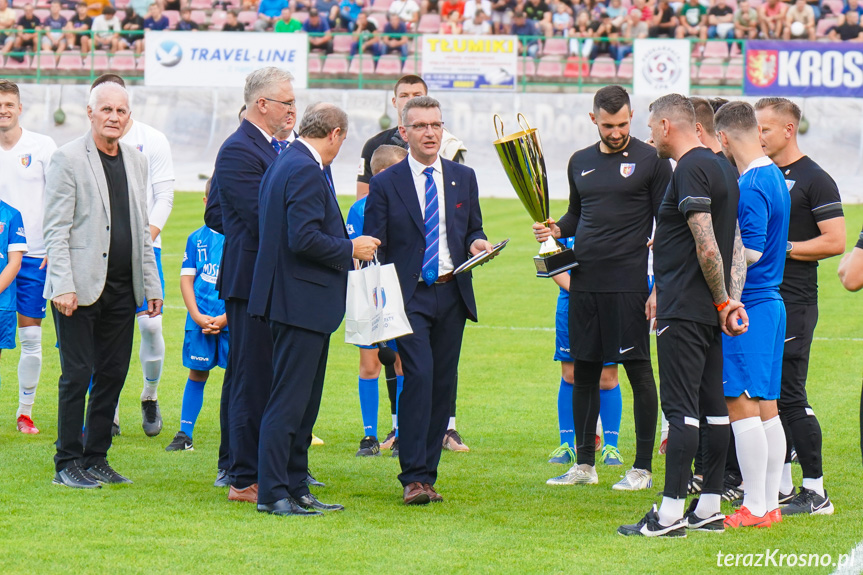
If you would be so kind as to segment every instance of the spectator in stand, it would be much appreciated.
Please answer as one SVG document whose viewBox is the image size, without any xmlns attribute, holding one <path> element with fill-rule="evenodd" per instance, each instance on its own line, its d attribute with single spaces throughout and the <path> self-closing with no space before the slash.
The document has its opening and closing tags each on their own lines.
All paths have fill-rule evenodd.
<svg viewBox="0 0 863 575">
<path fill-rule="evenodd" d="M 473 20 L 477 11 L 482 11 L 489 20 L 492 15 L 492 4 L 491 0 L 467 0 L 465 3 L 464 10 L 462 14 L 464 21 Z"/>
<path fill-rule="evenodd" d="M 566 4 L 559 0 L 556 5 L 556 10 L 552 17 L 553 36 L 565 36 L 567 32 L 572 26 L 572 17 Z M 615 0 L 619 3 L 620 3 L 620 0 Z"/>
<path fill-rule="evenodd" d="M 199 29 L 198 24 L 192 20 L 191 15 L 192 14 L 191 9 L 187 6 L 185 6 L 180 9 L 180 18 L 174 30 L 181 31 L 198 31 Z"/>
<path fill-rule="evenodd" d="M 676 38 L 688 38 L 693 37 L 702 38 L 705 33 L 707 25 L 707 8 L 697 0 L 689 0 L 679 9 L 679 16 L 680 24 L 677 28 L 675 34 Z"/>
<path fill-rule="evenodd" d="M 350 32 L 354 32 L 358 23 L 359 16 L 362 12 L 364 5 L 364 0 L 341 0 L 340 5 L 339 20 L 340 22 L 339 27 L 346 29 Z"/>
<path fill-rule="evenodd" d="M 361 52 L 369 52 L 375 57 L 380 56 L 379 39 L 379 34 L 375 22 L 369 19 L 365 12 L 360 12 L 355 23 L 353 34 L 354 41 L 351 47 L 351 57 Z"/>
<path fill-rule="evenodd" d="M 525 12 L 527 18 L 533 21 L 535 25 L 539 28 L 544 36 L 549 37 L 553 36 L 552 11 L 544 0 L 528 0 L 524 5 L 523 11 Z"/>
<path fill-rule="evenodd" d="M 103 10 L 108 6 L 113 6 L 111 0 L 87 0 L 87 15 L 93 18 L 103 13 Z"/>
<path fill-rule="evenodd" d="M 835 42 L 837 41 L 850 42 L 863 42 L 863 27 L 860 26 L 860 16 L 856 11 L 852 11 L 845 14 L 844 22 L 829 29 L 827 33 L 828 40 Z"/>
<path fill-rule="evenodd" d="M 238 21 L 238 14 L 236 10 L 229 10 L 226 15 L 226 21 L 223 26 L 222 31 L 232 32 L 245 31 L 245 25 Z"/>
<path fill-rule="evenodd" d="M 628 10 L 623 5 L 621 0 L 610 0 L 606 11 L 610 18 L 613 26 L 620 31 L 623 29 L 624 25 L 628 18 Z M 567 8 L 566 3 L 561 0 L 558 1 L 558 6 L 563 6 Z"/>
<path fill-rule="evenodd" d="M 45 17 L 43 24 L 45 31 L 42 42 L 42 50 L 52 50 L 59 54 L 65 50 L 66 42 L 63 32 L 64 27 L 67 25 L 68 21 L 61 13 L 62 5 L 60 0 L 51 0 L 49 15 Z"/>
<path fill-rule="evenodd" d="M 92 25 L 93 21 L 91 17 L 87 16 L 87 5 L 80 1 L 76 6 L 76 13 L 69 21 L 65 29 L 66 33 L 66 43 L 69 48 L 79 47 L 82 52 L 90 52 L 90 38 L 87 33 Z"/>
<path fill-rule="evenodd" d="M 751 7 L 749 0 L 740 0 L 734 18 L 734 34 L 737 39 L 757 39 L 759 30 L 759 23 L 757 10 Z"/>
<path fill-rule="evenodd" d="M 809 6 L 806 0 L 795 0 L 793 6 L 787 10 L 786 17 L 786 25 L 783 32 L 783 40 L 800 39 L 814 41 L 816 37 L 815 26 L 816 20 L 813 8 Z"/>
<path fill-rule="evenodd" d="M 282 9 L 280 19 L 275 22 L 274 31 L 278 33 L 294 33 L 302 31 L 302 23 L 293 17 L 293 13 L 290 7 L 286 7 Z"/>
<path fill-rule="evenodd" d="M 170 20 L 162 12 L 160 7 L 156 2 L 150 6 L 148 17 L 144 19 L 144 29 L 147 30 L 159 31 L 168 30 L 170 26 Z"/>
<path fill-rule="evenodd" d="M 390 5 L 388 11 L 390 15 L 394 14 L 400 17 L 401 20 L 405 22 L 409 30 L 415 30 L 419 20 L 421 8 L 419 4 L 414 0 L 394 0 Z"/>
<path fill-rule="evenodd" d="M 492 28 L 489 17 L 481 10 L 479 10 L 474 13 L 473 19 L 465 21 L 462 27 L 462 33 L 469 35 L 488 35 L 492 33 Z"/>
<path fill-rule="evenodd" d="M 92 39 L 96 50 L 107 50 L 111 52 L 116 52 L 119 48 L 119 40 L 122 27 L 120 20 L 116 16 L 116 9 L 112 6 L 108 6 L 104 8 L 102 15 L 94 17 L 92 27 L 93 35 Z"/>
<path fill-rule="evenodd" d="M 590 22 L 589 28 L 592 39 L 592 45 L 588 57 L 590 60 L 594 60 L 601 54 L 609 54 L 613 59 L 618 60 L 617 53 L 617 45 L 607 41 L 616 31 L 607 12 L 601 12 L 598 18 Z"/>
<path fill-rule="evenodd" d="M 3 53 L 7 52 L 7 44 L 11 50 L 11 44 L 13 37 L 7 34 L 4 30 L 10 30 L 14 28 L 16 19 L 16 13 L 8 4 L 7 0 L 0 0 L 0 45 L 3 49 Z"/>
<path fill-rule="evenodd" d="M 463 27 L 460 21 L 459 15 L 457 11 L 452 11 L 448 13 L 448 18 L 442 22 L 439 31 L 440 34 L 453 35 L 459 35 L 463 33 Z"/>
<path fill-rule="evenodd" d="M 123 21 L 123 32 L 120 37 L 120 46 L 123 48 L 133 49 L 138 56 L 143 50 L 143 39 L 144 19 L 130 6 L 125 9 L 125 17 Z"/>
<path fill-rule="evenodd" d="M 727 4 L 726 0 L 717 0 L 715 4 L 708 10 L 708 27 L 706 36 L 712 39 L 718 38 L 723 39 L 733 39 L 734 35 L 734 9 Z"/>
<path fill-rule="evenodd" d="M 622 31 L 623 37 L 636 38 L 647 38 L 649 33 L 649 27 L 653 17 L 652 10 L 645 0 L 633 0 L 632 7 L 629 12 L 629 18 Z"/>
<path fill-rule="evenodd" d="M 320 13 L 328 25 L 328 29 L 332 29 L 336 27 L 338 23 L 339 11 L 339 0 L 316 0 L 314 5 L 316 10 Z"/>
<path fill-rule="evenodd" d="M 658 0 L 651 22 L 651 26 L 648 33 L 650 38 L 669 37 L 673 37 L 678 24 L 678 18 L 674 15 L 674 11 L 671 7 L 668 0 Z"/>
<path fill-rule="evenodd" d="M 859 0 L 846 0 L 842 13 L 844 15 L 852 11 L 857 12 L 858 17 L 863 16 L 863 6 L 859 5 Z M 859 23 L 859 17 L 858 20 Z"/>
<path fill-rule="evenodd" d="M 381 55 L 397 52 L 400 54 L 403 61 L 408 57 L 409 51 L 409 44 L 411 39 L 408 35 L 407 26 L 397 14 L 390 13 L 388 16 L 388 21 L 384 28 L 384 34 L 381 39 Z"/>
<path fill-rule="evenodd" d="M 439 5 L 439 14 L 442 20 L 448 20 L 450 12 L 457 11 L 460 19 L 463 15 L 465 6 L 464 0 L 443 0 Z"/>
<path fill-rule="evenodd" d="M 778 0 L 767 0 L 758 8 L 759 16 L 759 26 L 761 30 L 761 34 L 764 39 L 781 39 L 783 36 L 784 25 L 788 8 L 787 4 Z"/>
<path fill-rule="evenodd" d="M 537 58 L 540 46 L 539 41 L 536 37 L 540 35 L 540 31 L 532 21 L 528 19 L 523 11 L 516 11 L 513 15 L 513 20 L 508 33 L 514 35 L 518 36 L 519 50 L 519 54 L 525 54 L 533 58 Z"/>
<path fill-rule="evenodd" d="M 513 12 L 516 8 L 516 0 L 493 0 L 492 9 L 492 18 L 493 30 L 495 34 L 503 34 L 509 29 L 512 24 L 512 18 Z"/>
<path fill-rule="evenodd" d="M 315 0 L 290 0 L 289 5 L 293 12 L 306 12 L 315 6 L 316 4 Z"/>
<path fill-rule="evenodd" d="M 308 34 L 309 47 L 310 51 L 317 50 L 322 50 L 327 54 L 333 53 L 333 37 L 327 19 L 321 17 L 319 10 L 316 7 L 310 10 L 308 19 L 302 26 L 302 30 Z"/>
<path fill-rule="evenodd" d="M 255 31 L 263 32 L 273 27 L 273 26 L 282 13 L 283 9 L 289 7 L 288 0 L 260 0 L 258 6 L 257 19 L 253 27 Z"/>
<path fill-rule="evenodd" d="M 31 3 L 24 6 L 24 13 L 18 19 L 16 24 L 17 32 L 9 46 L 12 52 L 37 51 L 36 45 L 38 33 L 42 28 L 40 19 L 34 13 L 34 7 Z M 15 56 L 16 60 L 23 61 L 23 56 Z M 7 48 L 6 52 L 10 51 Z"/>
<path fill-rule="evenodd" d="M 421 0 L 421 16 L 430 13 L 438 13 L 439 9 L 438 5 L 440 0 Z"/>
</svg>

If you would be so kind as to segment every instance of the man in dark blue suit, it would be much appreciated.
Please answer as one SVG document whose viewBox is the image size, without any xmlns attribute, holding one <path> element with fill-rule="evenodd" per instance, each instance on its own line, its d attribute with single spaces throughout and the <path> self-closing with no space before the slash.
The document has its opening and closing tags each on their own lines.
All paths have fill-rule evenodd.
<svg viewBox="0 0 863 575">
<path fill-rule="evenodd" d="M 395 264 L 413 334 L 397 339 L 404 369 L 404 388 L 399 400 L 399 453 L 404 504 L 421 504 L 443 500 L 434 488 L 450 407 L 452 389 L 455 382 L 465 321 L 477 319 L 476 306 L 469 272 L 454 277 L 453 271 L 471 256 L 493 248 L 483 232 L 476 177 L 472 169 L 441 158 L 439 154 L 443 125 L 439 102 L 427 96 L 411 99 L 403 108 L 400 134 L 409 144 L 409 157 L 371 179 L 365 214 L 365 232 L 381 240 L 378 261 Z"/>
<path fill-rule="evenodd" d="M 220 297 L 225 300 L 232 341 L 229 361 L 231 374 L 228 402 L 230 467 L 228 473 L 231 487 L 228 497 L 231 501 L 257 502 L 258 442 L 261 417 L 272 382 L 272 339 L 266 325 L 251 319 L 247 310 L 255 258 L 258 250 L 258 192 L 264 173 L 283 148 L 273 135 L 284 129 L 291 115 L 296 112 L 290 73 L 269 66 L 247 76 L 244 93 L 248 113 L 237 130 L 224 142 L 217 157 L 214 175 L 222 214 L 222 227 L 225 238 L 223 257 L 217 284 Z"/>
<path fill-rule="evenodd" d="M 330 336 L 339 326 L 344 316 L 348 270 L 352 268 L 352 258 L 370 261 L 379 242 L 367 236 L 349 240 L 327 167 L 338 153 L 347 133 L 348 119 L 344 112 L 331 104 L 316 104 L 308 109 L 300 125 L 299 137 L 272 166 L 265 176 L 260 189 L 260 248 L 255 265 L 248 310 L 251 315 L 267 319 L 272 336 L 274 378 L 261 425 L 259 454 L 258 511 L 279 515 L 318 515 L 321 511 L 340 510 L 343 506 L 322 504 L 310 493 L 305 481 L 308 467 L 308 449 L 322 394 Z"/>
</svg>

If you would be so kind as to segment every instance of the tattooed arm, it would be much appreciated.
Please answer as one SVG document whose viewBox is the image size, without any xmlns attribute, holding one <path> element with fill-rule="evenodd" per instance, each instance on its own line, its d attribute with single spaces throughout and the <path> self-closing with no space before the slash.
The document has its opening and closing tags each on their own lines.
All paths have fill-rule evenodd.
<svg viewBox="0 0 863 575">
<path fill-rule="evenodd" d="M 697 256 L 701 269 L 712 295 L 715 304 L 721 304 L 729 299 L 724 280 L 724 269 L 723 260 L 716 241 L 713 228 L 711 214 L 706 212 L 695 212 L 688 215 L 687 222 L 695 239 Z"/>
<path fill-rule="evenodd" d="M 740 228 L 738 223 L 735 233 L 733 256 L 731 275 L 731 283 L 729 295 L 731 299 L 740 300 L 745 282 L 748 262 L 746 257 L 741 235 Z"/>
</svg>

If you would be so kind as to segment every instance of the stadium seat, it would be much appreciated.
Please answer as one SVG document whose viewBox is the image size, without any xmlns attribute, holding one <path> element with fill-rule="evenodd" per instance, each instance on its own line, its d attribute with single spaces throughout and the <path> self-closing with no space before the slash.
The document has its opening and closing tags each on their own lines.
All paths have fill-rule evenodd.
<svg viewBox="0 0 863 575">
<path fill-rule="evenodd" d="M 200 9 L 201 10 L 208 10 L 212 8 L 212 2 L 209 0 L 191 0 L 189 4 L 190 8 L 194 10 Z"/>
<path fill-rule="evenodd" d="M 698 78 L 699 70 L 700 72 L 700 67 L 697 63 L 693 63 L 691 64 L 690 73 L 690 78 L 693 82 Z"/>
<path fill-rule="evenodd" d="M 35 9 L 34 12 L 34 16 L 36 16 L 40 21 L 40 22 L 44 21 L 46 17 L 50 16 L 50 11 L 47 9 Z"/>
<path fill-rule="evenodd" d="M 378 61 L 375 71 L 376 74 L 381 75 L 388 75 L 397 76 L 401 74 L 402 63 L 399 55 L 393 54 L 389 54 L 381 57 Z"/>
<path fill-rule="evenodd" d="M 577 79 L 580 77 L 585 80 L 588 77 L 590 72 L 588 59 L 576 56 L 574 56 L 567 59 L 564 71 L 564 77 L 571 79 Z M 543 75 L 539 69 L 542 65 L 541 61 L 536 74 L 540 76 Z"/>
<path fill-rule="evenodd" d="M 330 75 L 347 74 L 349 69 L 349 65 L 347 56 L 340 54 L 331 54 L 327 56 L 322 68 L 322 73 L 325 75 Z"/>
<path fill-rule="evenodd" d="M 621 61 L 618 67 L 617 73 L 617 77 L 622 83 L 627 83 L 633 79 L 633 62 L 632 58 L 626 58 Z"/>
<path fill-rule="evenodd" d="M 412 74 L 415 75 L 421 75 L 422 69 L 422 64 L 421 60 L 410 57 L 405 62 L 403 66 L 402 73 L 404 75 Z"/>
<path fill-rule="evenodd" d="M 517 74 L 519 78 L 524 76 L 531 77 L 535 75 L 536 71 L 536 65 L 533 59 L 529 58 L 519 58 L 517 62 Z"/>
<path fill-rule="evenodd" d="M 360 55 L 354 56 L 351 60 L 348 72 L 352 75 L 359 75 L 361 71 L 363 76 L 367 76 L 375 73 L 375 63 L 373 57 L 369 54 L 363 54 L 361 58 Z"/>
<path fill-rule="evenodd" d="M 733 85 L 742 85 L 744 74 L 744 63 L 742 57 L 737 58 L 732 58 L 727 65 L 725 72 L 725 78 L 726 84 Z"/>
<path fill-rule="evenodd" d="M 83 58 L 80 52 L 77 51 L 73 52 L 65 52 L 60 55 L 56 68 L 58 70 L 73 70 L 75 71 L 83 69 Z"/>
<path fill-rule="evenodd" d="M 167 16 L 169 23 L 169 27 L 173 30 L 176 26 L 180 19 L 179 11 L 173 10 L 165 10 L 163 13 L 166 18 Z"/>
<path fill-rule="evenodd" d="M 305 23 L 308 19 L 308 12 L 303 11 L 301 12 L 295 12 L 292 17 L 301 23 Z"/>
<path fill-rule="evenodd" d="M 130 51 L 117 51 L 110 59 L 109 69 L 117 71 L 130 71 L 136 69 L 136 64 L 134 52 Z"/>
<path fill-rule="evenodd" d="M 702 54 L 702 58 L 708 59 L 727 59 L 729 54 L 729 48 L 728 43 L 721 41 L 708 41 L 704 47 Z"/>
<path fill-rule="evenodd" d="M 115 0 L 115 8 L 119 11 L 124 9 L 130 4 L 131 0 Z"/>
<path fill-rule="evenodd" d="M 725 74 L 724 66 L 722 60 L 716 59 L 706 59 L 702 61 L 698 75 L 699 83 L 717 83 L 723 79 Z"/>
<path fill-rule="evenodd" d="M 215 30 L 221 30 L 225 23 L 226 19 L 226 11 L 222 10 L 214 10 L 210 16 L 210 20 L 211 24 L 210 29 Z"/>
<path fill-rule="evenodd" d="M 239 12 L 238 21 L 245 24 L 248 30 L 258 19 L 257 12 L 250 10 Z"/>
<path fill-rule="evenodd" d="M 345 34 L 338 34 L 333 36 L 333 52 L 338 53 L 349 54 L 353 43 L 353 39 L 351 35 Z"/>
<path fill-rule="evenodd" d="M 207 16 L 205 10 L 196 9 L 191 11 L 191 20 L 197 24 L 202 27 L 206 28 L 206 22 Z"/>
<path fill-rule="evenodd" d="M 598 57 L 594 62 L 590 70 L 590 78 L 596 80 L 608 80 L 616 77 L 616 68 L 614 60 L 609 57 Z"/>
<path fill-rule="evenodd" d="M 318 53 L 310 53 L 308 57 L 307 64 L 309 74 L 321 74 L 323 65 L 323 60 Z"/>
<path fill-rule="evenodd" d="M 30 66 L 30 54 L 24 54 L 21 61 L 17 60 L 11 56 L 7 56 L 5 61 L 4 68 L 7 69 L 19 70 L 22 69 L 28 69 Z"/>
<path fill-rule="evenodd" d="M 145 66 L 146 60 L 145 56 L 142 53 L 137 59 L 137 64 L 136 69 L 139 71 L 143 71 L 145 70 Z"/>
<path fill-rule="evenodd" d="M 393 0 L 374 0 L 371 6 L 371 11 L 376 12 L 387 12 Z"/>
<path fill-rule="evenodd" d="M 84 67 L 88 69 L 101 70 L 106 70 L 109 68 L 108 53 L 103 50 L 98 50 L 90 54 L 91 53 L 84 54 Z"/>
<path fill-rule="evenodd" d="M 417 27 L 417 32 L 421 34 L 436 34 L 440 31 L 441 19 L 439 15 L 440 14 L 428 13 L 422 16 Z"/>
<path fill-rule="evenodd" d="M 43 71 L 48 70 L 55 70 L 57 61 L 56 56 L 53 52 L 40 52 L 31 59 L 31 68 L 35 69 L 39 68 Z"/>
<path fill-rule="evenodd" d="M 743 55 L 742 54 L 741 43 L 737 42 L 730 42 L 730 55 L 732 58 Z"/>
<path fill-rule="evenodd" d="M 69 9 L 65 9 L 60 11 L 60 13 L 62 17 L 66 18 L 67 21 L 73 17 L 76 13 L 74 10 Z"/>
<path fill-rule="evenodd" d="M 559 56 L 543 57 L 536 66 L 536 76 L 539 78 L 558 78 L 564 75 L 564 65 Z"/>
<path fill-rule="evenodd" d="M 826 5 L 829 6 L 833 15 L 838 15 L 842 14 L 845 6 L 844 0 L 822 0 L 822 7 Z"/>
<path fill-rule="evenodd" d="M 542 52 L 543 56 L 568 56 L 568 40 L 564 38 L 548 38 L 545 42 Z"/>
<path fill-rule="evenodd" d="M 826 17 L 818 21 L 816 25 L 816 37 L 823 38 L 827 36 L 829 29 L 839 24 L 838 18 Z"/>
</svg>

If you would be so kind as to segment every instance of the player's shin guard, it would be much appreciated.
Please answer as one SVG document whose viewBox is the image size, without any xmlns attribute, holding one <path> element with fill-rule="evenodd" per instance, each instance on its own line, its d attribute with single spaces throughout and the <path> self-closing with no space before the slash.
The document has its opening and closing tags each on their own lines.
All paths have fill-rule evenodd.
<svg viewBox="0 0 863 575">
<path fill-rule="evenodd" d="M 666 468 L 664 496 L 671 499 L 685 499 L 687 495 L 687 486 L 690 476 L 690 470 L 695 453 L 697 449 L 699 438 L 699 420 L 694 417 L 684 417 L 680 415 L 671 415 L 668 420 L 669 424 L 668 439 L 666 455 Z"/>
<path fill-rule="evenodd" d="M 656 426 L 658 415 L 658 401 L 655 381 L 651 364 L 649 360 L 636 360 L 623 363 L 633 391 L 633 405 L 636 440 L 636 456 L 632 468 L 651 470 L 652 454 L 655 442 Z"/>
<path fill-rule="evenodd" d="M 735 435 L 736 445 L 744 483 L 744 497 L 743 504 L 754 516 L 761 517 L 767 513 L 766 482 L 769 452 L 766 434 L 760 417 L 756 416 L 738 420 L 732 423 L 732 428 Z M 779 485 L 777 480 L 776 487 L 778 497 L 778 489 Z"/>
<path fill-rule="evenodd" d="M 812 408 L 807 405 L 803 406 L 797 405 L 780 408 L 780 417 L 785 430 L 786 444 L 786 462 L 791 462 L 791 448 L 796 449 L 798 460 L 801 466 L 804 478 L 818 478 L 823 476 L 822 457 L 822 430 Z"/>
<path fill-rule="evenodd" d="M 144 386 L 141 396 L 141 401 L 157 400 L 157 389 L 161 376 L 165 354 L 165 345 L 162 330 L 162 316 L 160 315 L 152 318 L 146 315 L 138 316 L 138 325 L 141 336 L 140 358 L 144 379 Z"/>
<path fill-rule="evenodd" d="M 766 505 L 767 511 L 771 511 L 779 507 L 778 499 L 781 480 L 783 471 L 786 448 L 785 435 L 781 423 L 780 418 L 777 416 L 769 420 L 762 422 L 768 446 L 766 479 L 765 483 L 766 495 Z"/>
<path fill-rule="evenodd" d="M 575 360 L 574 365 L 573 410 L 574 427 L 576 438 L 576 446 L 577 464 L 595 465 L 595 440 L 597 420 L 599 416 L 600 402 L 600 389 L 599 385 L 603 366 L 602 362 L 591 362 Z"/>
<path fill-rule="evenodd" d="M 19 392 L 19 407 L 16 417 L 22 415 L 31 416 L 36 391 L 39 381 L 42 363 L 41 334 L 43 329 L 38 326 L 19 327 L 18 334 L 21 346 L 21 353 L 18 366 Z"/>
</svg>

